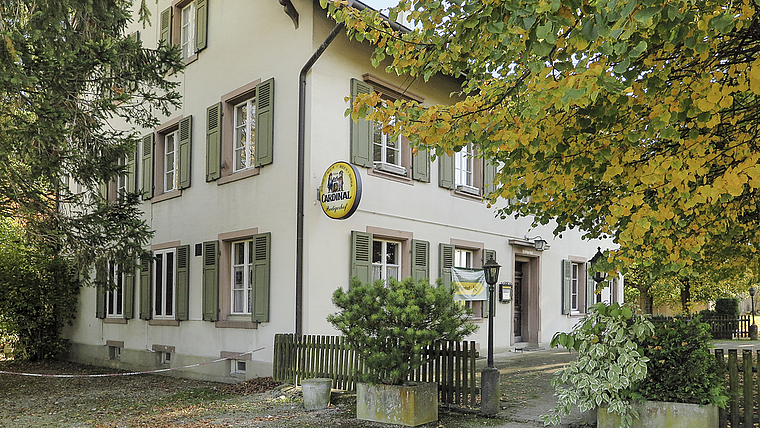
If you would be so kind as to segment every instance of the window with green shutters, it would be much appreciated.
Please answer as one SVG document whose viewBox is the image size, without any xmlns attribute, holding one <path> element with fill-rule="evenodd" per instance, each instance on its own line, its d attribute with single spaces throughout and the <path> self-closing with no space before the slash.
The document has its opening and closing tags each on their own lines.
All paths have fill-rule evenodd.
<svg viewBox="0 0 760 428">
<path fill-rule="evenodd" d="M 192 115 L 177 120 L 171 121 L 166 125 L 155 132 L 142 137 L 142 193 L 145 200 L 168 193 L 189 188 L 191 183 L 191 175 L 193 120 Z"/>
<path fill-rule="evenodd" d="M 412 150 L 409 145 L 409 141 L 403 136 L 393 136 L 384 132 L 382 123 L 378 121 L 356 120 L 350 119 L 350 156 L 351 162 L 357 165 L 369 168 L 378 175 L 394 178 L 399 177 L 425 182 L 430 182 L 430 155 L 428 150 Z M 358 94 L 371 93 L 374 89 L 373 84 L 357 79 L 351 79 L 350 92 L 352 102 Z M 392 102 L 394 99 L 405 98 L 404 94 L 398 93 L 387 87 L 382 87 L 377 90 L 382 92 L 384 100 Z"/>
<path fill-rule="evenodd" d="M 437 157 L 438 167 L 438 181 L 439 187 L 454 190 L 461 195 L 476 198 L 484 196 L 495 190 L 494 181 L 498 166 L 491 160 L 486 160 L 478 156 L 476 150 L 468 144 L 461 151 L 451 156 L 445 154 Z"/>
<path fill-rule="evenodd" d="M 192 60 L 197 53 L 206 48 L 207 44 L 208 16 L 208 0 L 195 0 L 193 1 L 181 1 L 170 7 L 162 10 L 159 20 L 159 38 L 163 43 L 179 45 L 183 60 Z"/>
<path fill-rule="evenodd" d="M 221 183 L 258 174 L 259 168 L 273 163 L 274 151 L 274 78 L 259 83 L 250 84 L 236 90 L 224 97 L 220 103 L 216 103 L 208 107 L 206 113 L 206 182 L 222 179 Z"/>
<path fill-rule="evenodd" d="M 398 281 L 410 276 L 416 281 L 430 279 L 429 242 L 411 238 L 412 234 L 408 232 L 381 230 L 376 234 L 369 232 L 352 231 L 351 236 L 350 259 L 350 277 L 358 277 L 364 284 L 379 279 L 386 281 L 392 277 Z"/>
<path fill-rule="evenodd" d="M 562 261 L 562 314 L 569 315 L 586 313 L 590 307 L 595 303 L 595 282 L 588 272 L 587 263 L 584 261 L 567 259 Z"/>
<path fill-rule="evenodd" d="M 185 320 L 189 319 L 189 279 L 190 245 L 183 245 L 175 247 L 154 251 L 151 255 L 143 257 L 140 262 L 139 271 L 140 308 L 138 313 L 141 319 L 154 319 Z"/>
<path fill-rule="evenodd" d="M 96 316 L 99 318 L 129 319 L 133 317 L 133 309 L 134 287 L 135 280 L 134 273 L 128 270 L 123 270 L 114 261 L 110 261 L 104 265 L 99 263 L 96 272 L 97 293 L 96 306 Z"/>
</svg>

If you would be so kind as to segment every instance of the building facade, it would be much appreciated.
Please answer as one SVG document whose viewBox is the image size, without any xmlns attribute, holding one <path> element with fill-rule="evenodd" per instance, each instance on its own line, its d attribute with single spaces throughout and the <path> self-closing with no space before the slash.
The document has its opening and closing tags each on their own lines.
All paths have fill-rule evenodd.
<svg viewBox="0 0 760 428">
<path fill-rule="evenodd" d="M 152 255 L 136 272 L 122 272 L 115 264 L 100 275 L 110 275 L 118 286 L 114 291 L 83 289 L 76 323 L 64 332 L 71 342 L 71 360 L 131 370 L 174 367 L 176 375 L 229 382 L 271 374 L 274 336 L 279 333 L 337 334 L 325 317 L 336 310 L 330 299 L 335 288 L 347 287 L 351 275 L 365 280 L 414 277 L 449 282 L 451 267 L 478 268 L 490 256 L 502 266 L 499 281 L 511 285 L 511 295 L 494 303 L 495 348 L 547 345 L 555 331 L 568 331 L 594 301 L 622 301 L 622 285 L 612 281 L 601 294 L 595 294 L 585 271 L 598 246 L 608 248 L 611 243 L 582 241 L 580 232 L 570 231 L 554 240 L 550 226 L 532 228 L 530 218 L 500 220 L 481 198 L 491 184 L 496 167 L 478 157 L 472 146 L 455 155 L 433 158 L 424 150 L 414 156 L 405 138 L 391 138 L 372 122 L 351 120 L 344 115 L 352 94 L 373 89 L 389 99 L 410 98 L 425 104 L 452 103 L 458 80 L 436 75 L 425 83 L 389 74 L 370 64 L 371 46 L 339 34 L 305 74 L 305 89 L 300 85 L 299 74 L 336 25 L 313 0 L 274 1 L 210 0 L 149 2 L 155 25 L 133 27 L 146 47 L 155 47 L 161 39 L 179 45 L 188 64 L 180 80 L 184 105 L 155 129 L 147 129 L 134 159 L 128 159 L 133 174 L 111 185 L 109 190 L 142 189 L 144 218 L 156 233 L 148 249 Z M 350 218 L 332 219 L 321 209 L 323 175 L 338 160 L 352 165 L 361 180 L 362 196 Z M 485 349 L 488 301 L 468 301 L 481 328 L 471 337 Z M 326 177 L 328 192 L 347 185 L 348 177 Z M 550 241 L 544 251 L 535 250 L 536 236 Z M 232 359 L 185 368 L 227 357 Z"/>
</svg>

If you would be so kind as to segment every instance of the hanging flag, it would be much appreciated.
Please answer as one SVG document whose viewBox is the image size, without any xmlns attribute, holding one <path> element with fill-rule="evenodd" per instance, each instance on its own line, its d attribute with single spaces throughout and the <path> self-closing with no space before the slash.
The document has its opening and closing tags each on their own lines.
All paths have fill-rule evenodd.
<svg viewBox="0 0 760 428">
<path fill-rule="evenodd" d="M 483 269 L 457 268 L 451 268 L 453 292 L 454 300 L 477 301 L 488 300 L 488 292 Z"/>
</svg>

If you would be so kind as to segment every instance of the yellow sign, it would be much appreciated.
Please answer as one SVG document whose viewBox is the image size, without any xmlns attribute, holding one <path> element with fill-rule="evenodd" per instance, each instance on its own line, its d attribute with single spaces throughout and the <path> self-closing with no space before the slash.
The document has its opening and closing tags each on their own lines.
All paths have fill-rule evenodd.
<svg viewBox="0 0 760 428">
<path fill-rule="evenodd" d="M 361 177 L 358 170 L 352 165 L 346 162 L 341 161 L 333 164 L 325 171 L 321 184 L 319 194 L 319 198 L 322 209 L 328 217 L 335 219 L 345 219 L 351 216 L 357 209 L 361 198 L 362 190 Z"/>
</svg>

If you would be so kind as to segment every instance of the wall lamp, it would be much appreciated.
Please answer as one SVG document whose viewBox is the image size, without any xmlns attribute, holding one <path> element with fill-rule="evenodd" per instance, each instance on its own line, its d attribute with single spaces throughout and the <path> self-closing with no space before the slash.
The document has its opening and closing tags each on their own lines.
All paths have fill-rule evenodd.
<svg viewBox="0 0 760 428">
<path fill-rule="evenodd" d="M 542 238 L 541 236 L 537 236 L 533 238 L 529 238 L 526 234 L 525 239 L 528 241 L 533 241 L 533 244 L 536 251 L 544 251 L 546 248 L 547 241 Z"/>
</svg>

